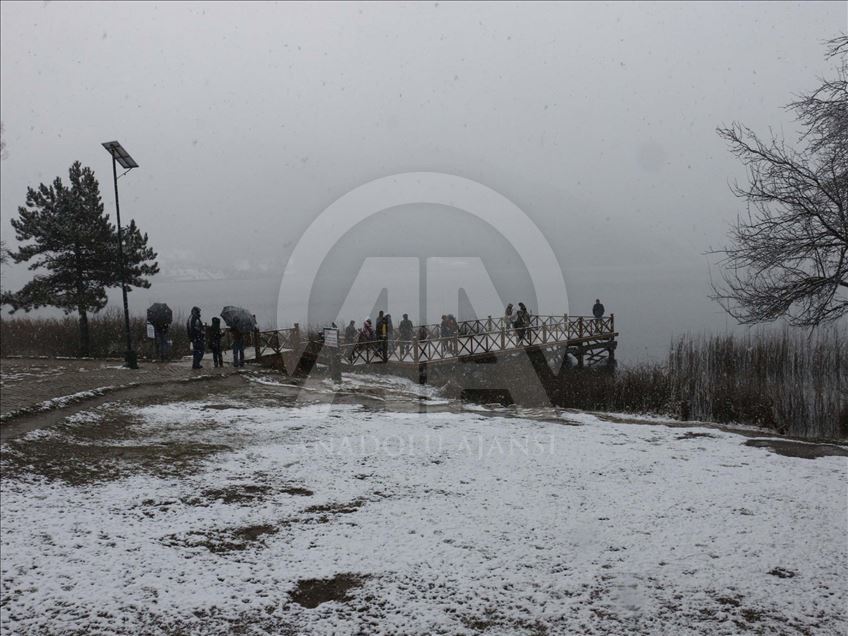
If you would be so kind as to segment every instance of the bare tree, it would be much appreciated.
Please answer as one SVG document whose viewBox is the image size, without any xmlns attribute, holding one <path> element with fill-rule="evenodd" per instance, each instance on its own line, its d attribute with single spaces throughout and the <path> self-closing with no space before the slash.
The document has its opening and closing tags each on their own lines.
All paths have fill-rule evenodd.
<svg viewBox="0 0 848 636">
<path fill-rule="evenodd" d="M 750 129 L 737 123 L 717 131 L 748 169 L 748 183 L 732 185 L 733 194 L 747 202 L 747 213 L 738 217 L 729 234 L 731 245 L 714 252 L 721 255 L 722 283 L 713 284 L 714 297 L 727 312 L 743 324 L 771 321 L 784 316 L 790 324 L 812 327 L 848 315 L 848 83 L 848 35 L 829 41 L 828 57 L 838 61 L 835 80 L 824 80 L 817 90 L 788 105 L 803 128 L 798 149 L 787 146 L 785 142 L 772 134 L 770 140 L 762 140 Z"/>
</svg>

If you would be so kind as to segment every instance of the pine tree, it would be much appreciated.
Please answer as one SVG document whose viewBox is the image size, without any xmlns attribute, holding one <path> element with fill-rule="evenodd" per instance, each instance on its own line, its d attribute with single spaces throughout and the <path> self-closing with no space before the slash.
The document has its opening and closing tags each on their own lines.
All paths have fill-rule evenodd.
<svg viewBox="0 0 848 636">
<path fill-rule="evenodd" d="M 19 292 L 4 294 L 2 303 L 12 305 L 11 313 L 20 310 L 28 311 L 43 306 L 59 307 L 67 314 L 78 312 L 80 329 L 80 350 L 82 355 L 89 355 L 88 313 L 98 313 L 107 303 L 106 289 L 121 285 L 116 229 L 105 214 L 97 180 L 92 170 L 76 161 L 69 170 L 69 186 L 65 186 L 58 176 L 49 187 L 43 183 L 36 189 L 28 188 L 25 206 L 18 207 L 19 218 L 11 220 L 20 247 L 9 255 L 16 263 L 29 262 L 29 269 L 37 273 Z M 150 287 L 147 277 L 158 273 L 157 254 L 147 245 L 148 239 L 132 221 L 124 233 L 124 253 L 128 287 Z"/>
</svg>

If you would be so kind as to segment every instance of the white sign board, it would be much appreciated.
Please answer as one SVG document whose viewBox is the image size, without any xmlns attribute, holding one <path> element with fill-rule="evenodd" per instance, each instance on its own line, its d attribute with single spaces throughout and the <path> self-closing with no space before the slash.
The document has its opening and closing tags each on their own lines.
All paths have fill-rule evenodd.
<svg viewBox="0 0 848 636">
<path fill-rule="evenodd" d="M 151 339 L 155 339 L 155 329 L 153 324 L 148 322 L 146 326 L 147 337 Z"/>
<path fill-rule="evenodd" d="M 324 334 L 324 345 L 328 347 L 334 348 L 338 348 L 339 344 L 338 336 L 339 330 L 331 328 L 325 328 L 323 332 Z"/>
</svg>

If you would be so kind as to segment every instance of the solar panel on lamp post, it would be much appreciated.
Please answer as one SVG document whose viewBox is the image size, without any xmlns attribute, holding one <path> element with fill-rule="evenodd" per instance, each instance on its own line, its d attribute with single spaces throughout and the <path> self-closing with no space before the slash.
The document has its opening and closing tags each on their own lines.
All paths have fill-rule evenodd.
<svg viewBox="0 0 848 636">
<path fill-rule="evenodd" d="M 125 324 L 126 341 L 127 347 L 125 355 L 125 363 L 128 368 L 138 369 L 137 355 L 132 346 L 128 305 L 125 265 L 123 250 L 123 241 L 119 206 L 117 174 L 116 164 L 119 164 L 128 171 L 139 166 L 118 141 L 110 141 L 102 144 L 112 156 L 118 238 L 118 251 Z"/>
</svg>

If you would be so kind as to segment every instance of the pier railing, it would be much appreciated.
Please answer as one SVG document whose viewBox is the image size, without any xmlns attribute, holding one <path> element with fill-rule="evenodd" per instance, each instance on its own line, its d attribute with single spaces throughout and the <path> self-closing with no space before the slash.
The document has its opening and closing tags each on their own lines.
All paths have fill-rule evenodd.
<svg viewBox="0 0 848 636">
<path fill-rule="evenodd" d="M 415 364 L 442 361 L 472 356 L 518 350 L 528 346 L 563 345 L 612 339 L 616 337 L 614 315 L 598 318 L 583 316 L 555 315 L 533 315 L 526 326 L 516 327 L 503 317 L 478 319 L 458 322 L 454 330 L 443 336 L 440 324 L 431 324 L 414 328 L 415 337 L 409 340 L 398 339 L 398 326 L 394 331 L 393 338 L 387 341 L 377 340 L 363 342 L 340 342 L 340 352 L 343 364 L 354 365 L 389 361 Z M 308 338 L 299 327 L 257 333 L 257 357 L 286 352 L 299 352 L 309 344 Z"/>
</svg>

